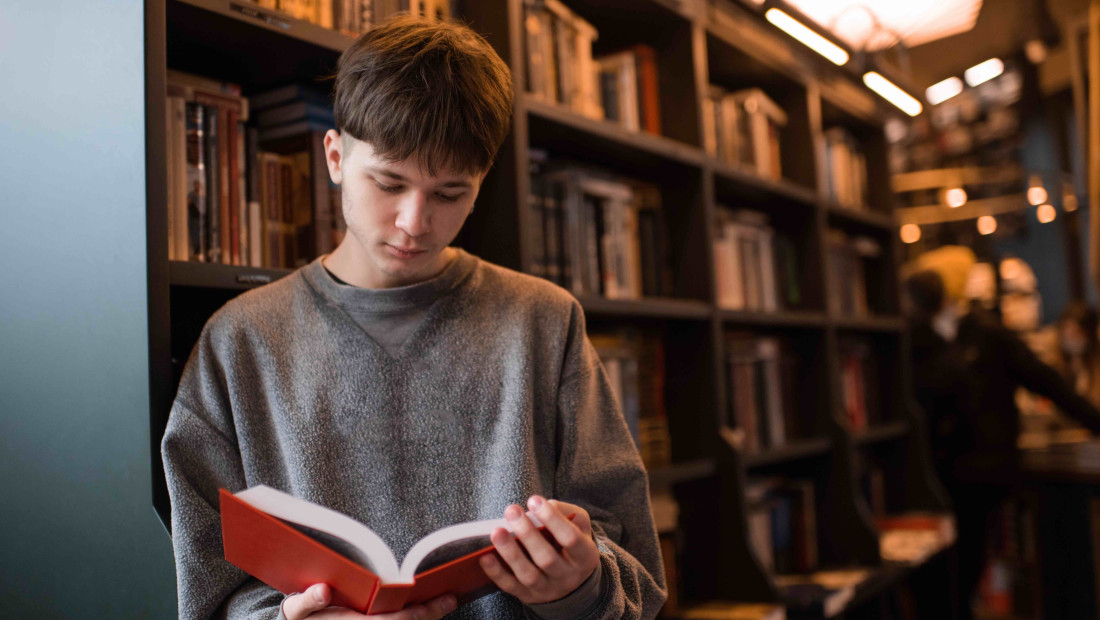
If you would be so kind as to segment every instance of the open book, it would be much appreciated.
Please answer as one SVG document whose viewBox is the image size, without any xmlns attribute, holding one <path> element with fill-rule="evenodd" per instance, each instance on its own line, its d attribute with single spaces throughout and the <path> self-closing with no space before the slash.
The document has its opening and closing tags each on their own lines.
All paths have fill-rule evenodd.
<svg viewBox="0 0 1100 620">
<path fill-rule="evenodd" d="M 460 605 L 497 590 L 495 585 L 480 567 L 479 556 L 495 552 L 488 536 L 497 528 L 512 529 L 504 518 L 462 523 L 440 529 L 421 539 L 411 548 L 400 566 L 388 545 L 368 527 L 343 514 L 262 485 L 234 494 L 223 488 L 219 491 L 225 559 L 284 594 L 302 592 L 315 583 L 327 583 L 333 591 L 332 604 L 371 614 L 392 612 L 449 593 L 456 595 Z M 534 514 L 527 513 L 528 518 L 554 543 Z"/>
</svg>

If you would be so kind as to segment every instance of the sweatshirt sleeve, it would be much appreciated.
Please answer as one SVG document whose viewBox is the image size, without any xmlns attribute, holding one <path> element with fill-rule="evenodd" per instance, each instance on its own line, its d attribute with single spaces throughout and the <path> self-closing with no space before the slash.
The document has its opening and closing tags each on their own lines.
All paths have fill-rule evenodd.
<svg viewBox="0 0 1100 620">
<path fill-rule="evenodd" d="M 161 445 L 161 450 L 171 503 L 171 526 L 176 568 L 179 617 L 185 619 L 222 618 L 268 620 L 278 617 L 283 595 L 248 575 L 225 560 L 221 536 L 218 490 L 223 487 L 235 492 L 247 487 L 234 427 L 224 368 L 216 353 L 216 342 L 208 323 L 185 369 Z"/>
<path fill-rule="evenodd" d="M 1100 412 L 1088 400 L 1077 394 L 1069 384 L 1052 368 L 1043 362 L 1015 335 L 1003 328 L 999 328 L 996 333 L 1001 341 L 1001 347 L 1011 371 L 1021 385 L 1033 392 L 1050 399 L 1058 408 L 1094 433 L 1100 433 Z"/>
<path fill-rule="evenodd" d="M 579 305 L 574 305 L 558 397 L 559 433 L 559 454 L 555 483 L 556 498 L 579 505 L 589 512 L 601 560 L 598 578 L 598 598 L 583 617 L 594 619 L 650 619 L 656 616 L 667 596 L 656 529 L 650 508 L 647 477 L 640 457 L 595 351 L 585 334 L 584 317 Z"/>
</svg>

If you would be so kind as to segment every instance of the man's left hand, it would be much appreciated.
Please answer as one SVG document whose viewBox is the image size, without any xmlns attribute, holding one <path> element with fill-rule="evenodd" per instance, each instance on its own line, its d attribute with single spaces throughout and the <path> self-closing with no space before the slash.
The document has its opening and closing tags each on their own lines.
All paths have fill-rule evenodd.
<svg viewBox="0 0 1100 620">
<path fill-rule="evenodd" d="M 509 505 L 504 514 L 513 529 L 514 535 L 500 527 L 492 533 L 491 539 L 504 564 L 492 554 L 481 557 L 481 566 L 497 586 L 526 604 L 544 603 L 560 599 L 571 593 L 593 574 L 599 562 L 599 551 L 593 539 L 589 513 L 579 506 L 534 495 L 528 501 L 528 507 L 540 520 L 561 549 L 557 550 L 527 517 L 519 505 Z"/>
</svg>

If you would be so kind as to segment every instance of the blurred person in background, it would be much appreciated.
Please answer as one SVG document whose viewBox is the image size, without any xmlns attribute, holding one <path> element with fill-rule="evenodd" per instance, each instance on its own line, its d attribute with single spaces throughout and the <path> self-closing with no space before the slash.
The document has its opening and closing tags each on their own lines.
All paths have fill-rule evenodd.
<svg viewBox="0 0 1100 620">
<path fill-rule="evenodd" d="M 1076 392 L 1095 406 L 1100 407 L 1100 339 L 1097 334 L 1100 323 L 1096 310 L 1084 302 L 1076 301 L 1070 303 L 1060 318 L 1058 324 L 1058 333 L 1060 364 L 1063 376 Z"/>
<path fill-rule="evenodd" d="M 937 471 L 953 501 L 957 522 L 961 619 L 973 618 L 970 602 L 983 573 L 985 534 L 990 516 L 1007 494 L 1006 475 L 1015 468 L 1020 419 L 1014 395 L 1020 386 L 1047 398 L 1094 433 L 1100 433 L 1100 412 L 1066 383 L 1058 371 L 1040 361 L 1030 349 L 992 313 L 977 304 L 970 304 L 964 293 L 969 273 L 977 261 L 972 251 L 962 246 L 947 246 L 920 256 L 910 268 L 906 284 L 910 317 L 912 366 L 915 397 L 926 413 Z"/>
</svg>

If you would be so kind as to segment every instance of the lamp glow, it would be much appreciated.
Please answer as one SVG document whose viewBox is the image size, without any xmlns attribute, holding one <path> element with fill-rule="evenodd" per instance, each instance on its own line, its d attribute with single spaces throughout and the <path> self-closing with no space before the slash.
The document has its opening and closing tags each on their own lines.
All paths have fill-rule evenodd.
<svg viewBox="0 0 1100 620">
<path fill-rule="evenodd" d="M 766 10 L 765 16 L 767 20 L 800 42 L 837 65 L 843 65 L 849 61 L 849 54 L 844 49 L 830 41 L 781 10 L 776 8 Z"/>
<path fill-rule="evenodd" d="M 1063 198 L 1063 207 L 1066 212 L 1073 212 L 1077 210 L 1078 206 L 1078 201 L 1076 195 L 1073 193 L 1066 193 Z"/>
<path fill-rule="evenodd" d="M 1033 206 L 1037 206 L 1047 202 L 1048 194 L 1043 185 L 1040 177 L 1036 175 L 1032 175 L 1029 179 L 1029 187 L 1027 191 L 1027 201 Z"/>
<path fill-rule="evenodd" d="M 1004 70 L 1004 64 L 999 58 L 992 58 L 969 68 L 964 73 L 964 77 L 967 84 L 972 87 L 976 86 L 992 79 L 1002 74 Z"/>
<path fill-rule="evenodd" d="M 933 105 L 937 105 L 961 93 L 963 89 L 963 83 L 961 79 L 953 76 L 931 86 L 926 89 L 926 97 L 929 103 Z"/>
<path fill-rule="evenodd" d="M 945 195 L 945 201 L 948 206 L 952 208 L 957 208 L 966 204 L 968 197 L 964 189 L 958 187 L 947 189 Z"/>
<path fill-rule="evenodd" d="M 1043 204 L 1038 207 L 1036 214 L 1037 218 L 1040 223 L 1051 223 L 1056 217 L 1056 210 L 1051 204 Z"/>
<path fill-rule="evenodd" d="M 995 232 L 997 227 L 996 219 L 992 216 L 986 215 L 978 218 L 977 225 L 978 232 L 983 235 L 989 235 Z"/>
<path fill-rule="evenodd" d="M 920 102 L 877 72 L 871 71 L 864 74 L 863 79 L 864 83 L 875 92 L 907 114 L 914 117 L 920 114 L 923 108 Z"/>
<path fill-rule="evenodd" d="M 910 244 L 914 243 L 920 240 L 921 236 L 921 230 L 919 226 L 915 224 L 906 224 L 900 227 L 900 237 L 903 243 Z"/>
</svg>

